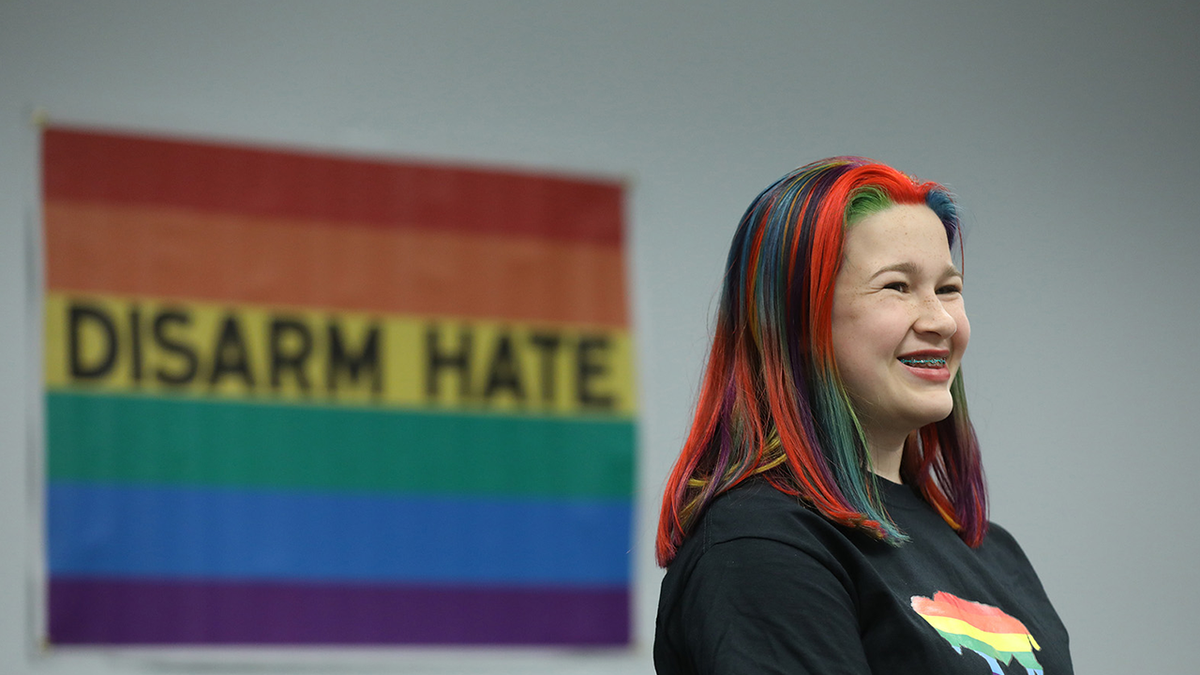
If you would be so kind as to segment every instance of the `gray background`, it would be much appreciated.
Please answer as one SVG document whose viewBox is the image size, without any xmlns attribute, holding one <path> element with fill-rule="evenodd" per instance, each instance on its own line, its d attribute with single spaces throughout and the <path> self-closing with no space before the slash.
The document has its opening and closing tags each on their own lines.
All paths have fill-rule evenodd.
<svg viewBox="0 0 1200 675">
<path fill-rule="evenodd" d="M 741 2 L 737 3 L 591 2 L 21 2 L 0 0 L 0 350 L 0 618 L 0 673 L 256 672 L 647 673 L 658 579 L 650 551 L 659 489 L 689 422 L 725 250 L 739 215 L 759 189 L 798 164 L 833 154 L 864 154 L 953 187 L 967 212 L 966 293 L 974 337 L 964 365 L 972 411 L 984 446 L 995 518 L 1019 536 L 1070 630 L 1077 673 L 1195 673 L 1195 609 L 1200 603 L 1197 537 L 1198 326 L 1197 121 L 1200 10 L 1189 2 Z M 40 547 L 36 308 L 37 156 L 32 111 L 40 106 L 59 122 L 309 148 L 591 173 L 628 179 L 629 252 L 642 400 L 639 524 L 635 549 L 638 647 L 625 652 L 368 650 L 163 652 L 43 651 L 36 646 Z"/>
</svg>

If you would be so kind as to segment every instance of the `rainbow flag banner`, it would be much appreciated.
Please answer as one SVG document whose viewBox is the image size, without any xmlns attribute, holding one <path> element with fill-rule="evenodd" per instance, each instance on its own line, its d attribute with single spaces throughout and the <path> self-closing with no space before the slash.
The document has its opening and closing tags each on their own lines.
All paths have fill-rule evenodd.
<svg viewBox="0 0 1200 675">
<path fill-rule="evenodd" d="M 630 563 L 636 412 L 623 250 L 622 186 L 612 181 L 354 158 L 50 127 L 43 134 L 45 273 L 44 315 L 48 643 L 55 645 L 424 644 L 621 645 L 630 641 Z"/>
</svg>

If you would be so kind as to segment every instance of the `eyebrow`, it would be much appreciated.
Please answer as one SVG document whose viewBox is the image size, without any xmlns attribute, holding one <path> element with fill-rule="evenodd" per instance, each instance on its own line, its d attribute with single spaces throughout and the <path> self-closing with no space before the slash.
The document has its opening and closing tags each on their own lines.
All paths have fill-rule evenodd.
<svg viewBox="0 0 1200 675">
<path fill-rule="evenodd" d="M 898 272 L 906 274 L 910 276 L 919 276 L 920 270 L 917 265 L 911 262 L 900 262 L 882 268 L 876 271 L 870 278 L 873 279 L 884 273 L 891 272 Z M 953 264 L 949 264 L 943 269 L 941 278 L 956 277 L 961 279 L 963 275 Z"/>
</svg>

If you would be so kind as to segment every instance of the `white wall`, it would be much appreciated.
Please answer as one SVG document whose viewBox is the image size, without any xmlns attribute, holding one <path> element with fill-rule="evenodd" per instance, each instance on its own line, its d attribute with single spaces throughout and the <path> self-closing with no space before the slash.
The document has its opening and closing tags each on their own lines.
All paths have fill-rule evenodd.
<svg viewBox="0 0 1200 675">
<path fill-rule="evenodd" d="M 85 2 L 0 0 L 0 350 L 0 550 L 0 671 L 7 673 L 197 672 L 215 665 L 234 673 L 302 667 L 308 672 L 651 673 L 649 646 L 659 576 L 650 555 L 657 492 L 686 429 L 726 246 L 740 213 L 760 188 L 795 165 L 833 154 L 869 155 L 955 188 L 967 212 L 967 294 L 974 339 L 965 365 L 972 410 L 985 446 L 995 518 L 1019 536 L 1071 632 L 1078 673 L 1189 672 L 1200 583 L 1196 535 L 1200 359 L 1200 235 L 1194 207 L 1200 172 L 1198 9 L 1189 2 L 799 2 L 452 2 L 195 2 L 148 0 Z M 32 643 L 38 502 L 29 418 L 40 369 L 30 359 L 30 300 L 39 283 L 26 248 L 36 229 L 36 136 L 28 120 L 34 106 L 65 122 L 411 157 L 428 157 L 627 176 L 632 184 L 629 218 L 643 412 L 637 564 L 639 648 L 630 653 L 393 652 L 185 655 L 42 652 Z"/>
</svg>

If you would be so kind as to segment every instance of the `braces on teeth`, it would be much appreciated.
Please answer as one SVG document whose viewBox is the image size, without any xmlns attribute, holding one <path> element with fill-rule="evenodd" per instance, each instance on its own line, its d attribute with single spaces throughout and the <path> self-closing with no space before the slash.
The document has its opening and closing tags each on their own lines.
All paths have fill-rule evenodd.
<svg viewBox="0 0 1200 675">
<path fill-rule="evenodd" d="M 943 366 L 946 362 L 946 358 L 942 357 L 932 357 L 930 358 L 901 358 L 902 363 L 909 365 L 926 366 Z"/>
</svg>

